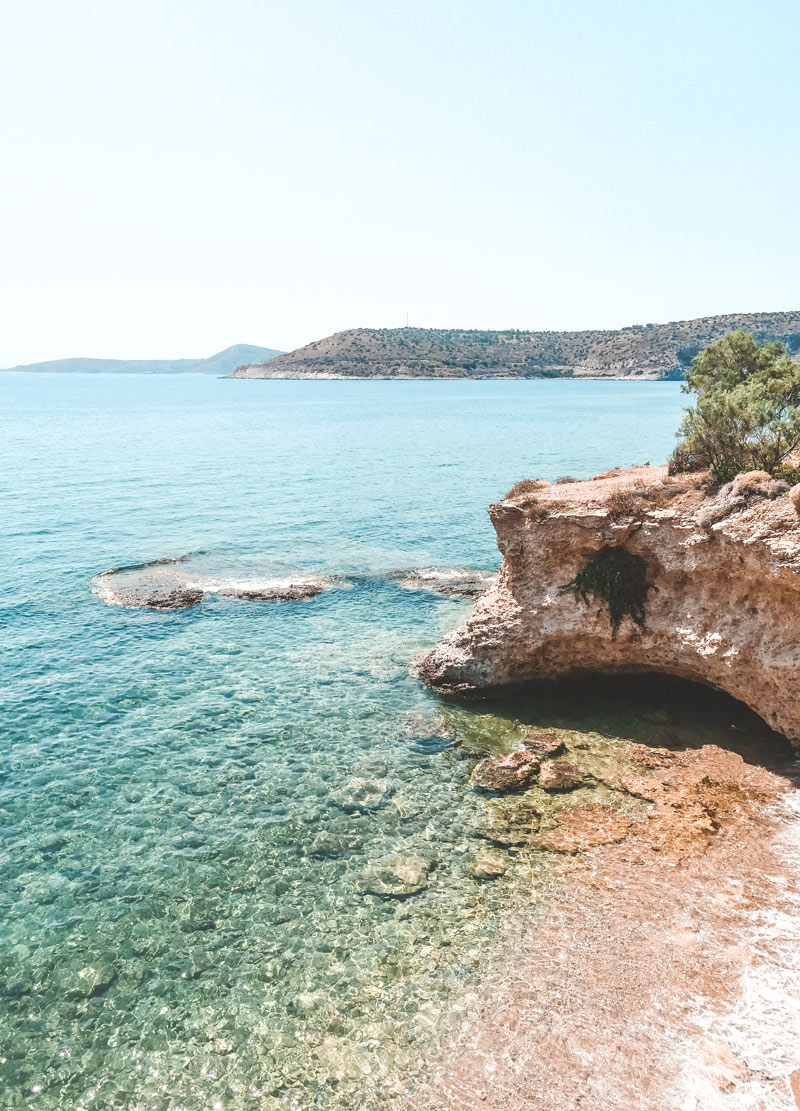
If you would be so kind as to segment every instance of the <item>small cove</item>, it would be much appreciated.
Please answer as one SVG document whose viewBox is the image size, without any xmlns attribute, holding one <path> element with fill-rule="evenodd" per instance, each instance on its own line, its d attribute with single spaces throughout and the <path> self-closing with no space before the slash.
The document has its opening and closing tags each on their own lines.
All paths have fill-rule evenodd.
<svg viewBox="0 0 800 1111">
<path fill-rule="evenodd" d="M 500 562 L 485 507 L 522 476 L 587 476 L 612 465 L 666 458 L 682 406 L 678 383 L 510 382 L 229 382 L 217 380 L 6 375 L 2 379 L 3 624 L 2 903 L 3 1106 L 45 1108 L 376 1107 L 397 1098 L 436 1052 L 437 1038 L 470 1003 L 509 908 L 538 892 L 542 906 L 559 880 L 552 854 L 518 854 L 505 876 L 480 884 L 469 873 L 487 803 L 467 784 L 475 753 L 504 745 L 530 723 L 576 732 L 554 709 L 473 708 L 443 704 L 414 680 L 409 668 L 441 634 L 465 617 L 473 602 L 403 585 L 397 573 L 431 567 L 494 571 Z M 347 583 L 301 602 L 261 602 L 213 596 L 186 612 L 158 613 L 105 606 L 90 590 L 94 576 L 108 568 L 192 553 L 249 577 L 288 574 L 337 576 Z M 422 859 L 427 886 L 404 899 L 365 891 L 363 875 L 386 857 Z M 601 726 L 595 709 L 578 731 L 625 738 L 637 711 L 629 707 L 616 724 Z M 705 731 L 730 728 L 725 713 Z"/>
</svg>

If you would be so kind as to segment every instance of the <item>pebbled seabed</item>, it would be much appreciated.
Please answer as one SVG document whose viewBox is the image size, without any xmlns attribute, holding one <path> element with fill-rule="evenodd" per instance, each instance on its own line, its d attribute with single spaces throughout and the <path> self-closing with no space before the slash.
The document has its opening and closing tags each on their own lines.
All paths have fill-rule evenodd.
<svg viewBox="0 0 800 1111">
<path fill-rule="evenodd" d="M 410 674 L 411 664 L 465 615 L 471 601 L 404 587 L 390 578 L 397 568 L 497 569 L 498 556 L 484 508 L 524 475 L 590 474 L 613 464 L 667 456 L 681 405 L 677 383 L 302 383 L 0 375 L 1 504 L 0 673 L 0 1106 L 48 1111 L 384 1107 L 436 1058 L 439 1033 L 469 1007 L 508 907 L 553 883 L 553 855 L 493 848 L 475 832 L 486 822 L 486 802 L 468 785 L 469 773 L 481 751 L 507 747 L 531 722 L 439 704 Z M 208 577 L 329 580 L 352 583 L 303 600 L 261 603 L 215 595 L 188 609 L 164 611 L 104 605 L 89 589 L 98 571 L 183 552 L 206 553 Z M 509 860 L 505 872 L 491 858 L 474 869 L 474 856 L 492 851 Z"/>
</svg>

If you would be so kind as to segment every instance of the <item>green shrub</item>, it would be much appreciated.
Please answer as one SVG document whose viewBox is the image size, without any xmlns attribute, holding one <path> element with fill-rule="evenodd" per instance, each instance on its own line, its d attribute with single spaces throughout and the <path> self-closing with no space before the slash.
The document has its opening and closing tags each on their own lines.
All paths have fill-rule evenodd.
<svg viewBox="0 0 800 1111">
<path fill-rule="evenodd" d="M 773 471 L 773 476 L 777 479 L 781 479 L 787 482 L 790 486 L 794 486 L 800 483 L 800 467 L 782 463 L 777 466 Z"/>
<path fill-rule="evenodd" d="M 780 342 L 759 343 L 748 332 L 738 331 L 708 345 L 692 361 L 683 390 L 697 395 L 695 406 L 688 410 L 679 431 L 682 440 L 676 452 L 678 458 L 696 457 L 707 461 L 713 476 L 720 482 L 730 481 L 736 474 L 750 470 L 776 471 L 784 454 L 800 439 L 800 366 L 793 362 Z"/>
<path fill-rule="evenodd" d="M 591 597 L 608 605 L 613 640 L 623 619 L 627 615 L 642 628 L 645 622 L 645 606 L 648 592 L 652 587 L 647 581 L 645 563 L 641 558 L 621 547 L 605 547 L 578 573 L 572 581 L 559 588 L 559 594 L 570 594 L 588 604 Z"/>
</svg>

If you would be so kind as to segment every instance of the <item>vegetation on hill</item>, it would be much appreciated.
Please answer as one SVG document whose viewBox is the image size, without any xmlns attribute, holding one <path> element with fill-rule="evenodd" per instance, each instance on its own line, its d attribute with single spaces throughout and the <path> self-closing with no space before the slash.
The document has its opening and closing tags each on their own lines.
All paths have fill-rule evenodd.
<svg viewBox="0 0 800 1111">
<path fill-rule="evenodd" d="M 682 378 L 695 356 L 709 343 L 736 329 L 744 329 L 760 340 L 781 340 L 792 354 L 800 355 L 800 311 L 779 313 L 738 314 L 663 324 L 649 324 L 608 331 L 547 332 L 401 328 L 397 329 L 355 329 L 338 333 L 278 357 L 272 362 L 239 367 L 233 377 L 453 378 L 534 377 Z"/>
<path fill-rule="evenodd" d="M 751 334 L 740 330 L 712 343 L 697 355 L 688 371 L 684 391 L 696 394 L 695 406 L 688 411 L 679 431 L 682 440 L 676 450 L 675 461 L 690 460 L 696 464 L 709 466 L 712 474 L 718 481 L 728 482 L 741 472 L 756 470 L 777 473 L 784 455 L 800 440 L 800 365 L 792 359 L 781 341 L 759 344 Z"/>
</svg>

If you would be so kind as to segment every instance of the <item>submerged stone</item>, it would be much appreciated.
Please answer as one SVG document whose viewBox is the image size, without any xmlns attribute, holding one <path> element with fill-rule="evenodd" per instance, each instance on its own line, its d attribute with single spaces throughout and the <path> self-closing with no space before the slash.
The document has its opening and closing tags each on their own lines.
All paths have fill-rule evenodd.
<svg viewBox="0 0 800 1111">
<path fill-rule="evenodd" d="M 572 807 L 561 813 L 557 826 L 538 837 L 538 845 L 550 851 L 573 854 L 599 845 L 612 843 L 624 840 L 632 824 L 632 819 L 605 803 L 590 803 Z"/>
<path fill-rule="evenodd" d="M 586 785 L 590 782 L 590 777 L 576 765 L 566 761 L 556 760 L 548 760 L 541 765 L 538 782 L 543 789 L 550 791 L 570 791 Z"/>
<path fill-rule="evenodd" d="M 427 887 L 430 862 L 421 857 L 412 855 L 408 856 L 392 855 L 372 863 L 362 872 L 357 882 L 357 888 L 361 893 L 392 897 L 404 897 L 418 892 Z"/>
<path fill-rule="evenodd" d="M 638 716 L 646 722 L 653 724 L 674 724 L 676 719 L 672 714 L 662 709 L 657 709 L 653 710 L 646 710 L 640 711 Z"/>
<path fill-rule="evenodd" d="M 63 966 L 57 970 L 54 978 L 56 983 L 68 998 L 86 998 L 101 994 L 110 987 L 116 976 L 116 970 L 110 962 L 104 959 L 100 959 L 92 963 L 81 967 L 76 963 L 71 963 Z"/>
<path fill-rule="evenodd" d="M 311 847 L 312 855 L 320 857 L 343 855 L 360 847 L 361 843 L 360 839 L 339 835 L 323 829 L 314 837 Z"/>
<path fill-rule="evenodd" d="M 472 773 L 471 780 L 476 788 L 483 791 L 499 793 L 522 791 L 532 783 L 539 768 L 539 759 L 532 753 L 521 749 L 501 756 L 486 757 L 477 764 Z"/>
<path fill-rule="evenodd" d="M 541 820 L 541 812 L 528 799 L 522 798 L 517 800 L 498 800 L 487 805 L 486 819 L 476 830 L 477 836 L 501 846 L 520 846 L 530 843 L 538 832 Z"/>
<path fill-rule="evenodd" d="M 470 867 L 470 873 L 473 878 L 480 880 L 494 879 L 504 874 L 507 869 L 507 862 L 504 857 L 497 853 L 489 851 L 482 851 L 475 855 Z"/>
<path fill-rule="evenodd" d="M 340 790 L 332 792 L 330 797 L 336 805 L 347 812 L 367 812 L 379 809 L 389 797 L 391 790 L 386 779 L 369 779 L 361 777 L 353 777 Z"/>
<path fill-rule="evenodd" d="M 554 734 L 542 731 L 533 731 L 524 737 L 523 744 L 526 749 L 541 760 L 560 754 L 564 751 L 564 744 L 560 737 Z"/>
</svg>

